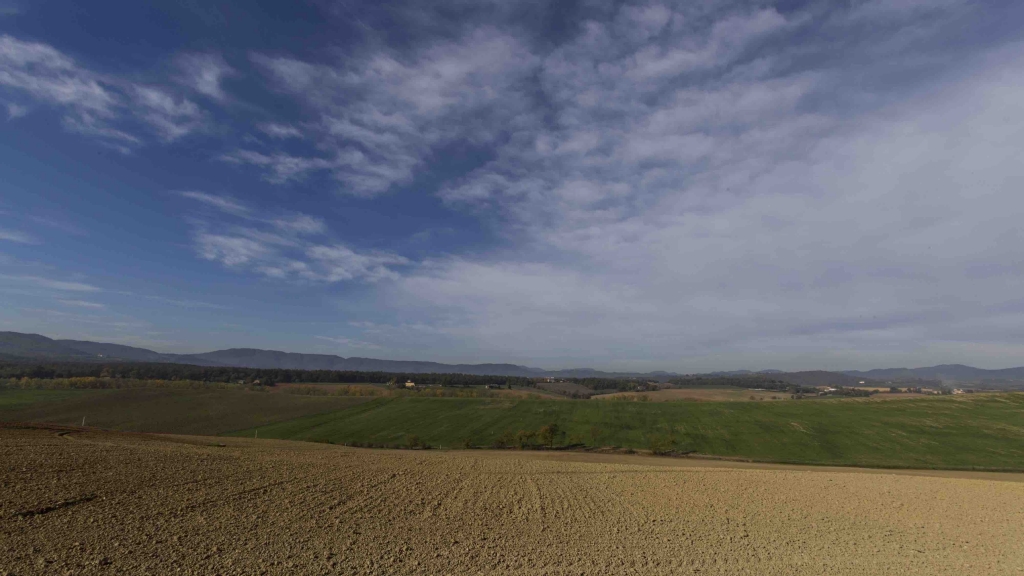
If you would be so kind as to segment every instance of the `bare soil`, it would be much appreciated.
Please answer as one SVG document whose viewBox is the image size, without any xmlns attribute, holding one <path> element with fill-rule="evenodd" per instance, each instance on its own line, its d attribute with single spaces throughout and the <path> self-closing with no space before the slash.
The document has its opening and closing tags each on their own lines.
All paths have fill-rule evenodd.
<svg viewBox="0 0 1024 576">
<path fill-rule="evenodd" d="M 809 469 L 632 456 L 473 451 L 380 451 L 284 441 L 113 433 L 67 428 L 0 427 L 0 574 L 851 574 L 1020 574 L 1024 566 L 1024 486 L 1021 475 Z"/>
</svg>

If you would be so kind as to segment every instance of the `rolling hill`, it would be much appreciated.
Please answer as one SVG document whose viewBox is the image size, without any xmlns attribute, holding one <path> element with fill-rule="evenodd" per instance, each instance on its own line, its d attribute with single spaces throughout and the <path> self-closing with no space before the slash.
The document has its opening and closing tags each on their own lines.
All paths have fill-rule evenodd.
<svg viewBox="0 0 1024 576">
<path fill-rule="evenodd" d="M 1018 381 L 1024 381 L 1024 367 L 990 370 L 976 368 L 960 364 L 948 364 L 930 367 L 877 369 L 865 371 L 843 371 L 848 375 L 879 380 L 896 380 L 905 379 L 937 380 L 952 382 Z"/>
<path fill-rule="evenodd" d="M 312 370 L 338 370 L 416 373 L 459 373 L 477 375 L 523 376 L 543 376 L 549 373 L 541 369 L 511 364 L 446 364 L 434 362 L 392 360 L 317 354 L 308 354 L 245 348 L 228 349 L 196 354 L 170 354 L 124 345 L 74 340 L 55 340 L 41 335 L 12 332 L 0 332 L 0 355 L 13 359 L 24 359 L 62 361 L 113 361 L 174 363 L 207 366 L 226 366 L 256 368 L 278 368 Z M 569 377 L 577 373 L 587 376 L 614 376 L 615 374 L 586 369 L 557 371 L 558 376 Z"/>
</svg>

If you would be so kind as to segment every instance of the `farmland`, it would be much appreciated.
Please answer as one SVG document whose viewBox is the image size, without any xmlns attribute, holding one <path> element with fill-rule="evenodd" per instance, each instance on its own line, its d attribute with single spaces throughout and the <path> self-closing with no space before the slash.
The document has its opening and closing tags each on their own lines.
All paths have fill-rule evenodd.
<svg viewBox="0 0 1024 576">
<path fill-rule="evenodd" d="M 266 574 L 728 574 L 1014 574 L 1024 560 L 1020 542 L 1024 512 L 1024 474 L 1014 473 L 1024 461 L 1024 394 L 981 394 L 886 401 L 851 399 L 795 401 L 636 401 L 632 399 L 552 400 L 519 396 L 437 397 L 401 390 L 371 396 L 340 388 L 307 390 L 186 385 L 113 389 L 0 389 L 0 538 L 0 573 L 145 574 L 179 573 Z M 793 466 L 734 460 L 899 468 L 911 470 Z M 671 458 L 623 453 L 652 451 L 731 459 Z M 380 450 L 336 444 L 446 448 L 441 450 Z"/>
<path fill-rule="evenodd" d="M 911 399 L 898 401 L 850 400 L 772 402 L 637 402 L 606 400 L 568 401 L 431 398 L 383 398 L 342 410 L 288 420 L 260 428 L 260 437 L 391 446 L 403 446 L 411 435 L 431 446 L 458 447 L 466 446 L 489 447 L 501 443 L 502 438 L 554 424 L 563 432 L 555 444 L 693 453 L 761 461 L 882 467 L 1024 469 L 1024 393 Z M 252 435 L 252 429 L 237 434 Z"/>
<path fill-rule="evenodd" d="M 491 389 L 478 386 L 472 387 L 422 387 L 414 389 L 392 388 L 376 384 L 314 383 L 288 383 L 275 385 L 267 390 L 273 393 L 280 393 L 329 396 L 421 397 L 499 398 L 523 398 L 564 400 L 564 396 L 536 388 L 499 388 Z"/>
<path fill-rule="evenodd" d="M 700 387 L 684 387 L 642 392 L 619 392 L 592 396 L 598 400 L 629 400 L 667 402 L 674 401 L 727 402 L 761 400 L 767 401 L 790 400 L 790 394 L 785 392 L 758 390 L 747 390 L 734 388 Z"/>
<path fill-rule="evenodd" d="M 141 435 L 72 429 L 0 427 L 0 519 L 0 573 L 27 574 L 480 574 L 627 574 L 902 575 L 1017 574 L 1024 561 L 1021 518 L 1024 514 L 1024 476 L 1010 474 L 805 469 L 645 457 L 506 451 L 381 451 L 308 443 L 226 438 L 214 445 L 202 437 Z"/>
<path fill-rule="evenodd" d="M 480 390 L 489 397 L 429 397 L 435 390 L 408 392 L 369 387 L 388 396 L 346 395 L 364 388 L 323 385 L 310 391 L 300 387 L 273 392 L 238 387 L 59 390 L 0 389 L 0 421 L 79 425 L 123 431 L 252 436 L 282 439 L 384 447 L 406 447 L 410 444 L 449 448 L 556 448 L 598 451 L 634 451 L 806 464 L 914 468 L 1024 470 L 1024 394 L 981 394 L 879 401 L 874 399 L 842 399 L 791 401 L 634 401 L 635 394 L 591 400 L 539 399 L 516 391 Z M 695 390 L 700 393 L 736 395 L 734 390 Z M 545 439 L 540 433 L 545 428 L 551 435 Z"/>
<path fill-rule="evenodd" d="M 368 400 L 360 397 L 331 397 L 325 398 L 230 389 L 164 389 L 140 388 L 136 389 L 108 390 L 0 390 L 0 421 L 41 422 L 64 424 L 80 424 L 84 418 L 87 426 L 137 432 L 162 432 L 211 435 L 259 426 L 279 421 L 346 408 Z"/>
</svg>

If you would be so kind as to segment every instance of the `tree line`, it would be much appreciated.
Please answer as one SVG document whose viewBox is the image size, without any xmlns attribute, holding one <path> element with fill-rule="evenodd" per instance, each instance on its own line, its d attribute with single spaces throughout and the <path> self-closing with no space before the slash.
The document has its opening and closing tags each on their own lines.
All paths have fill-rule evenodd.
<svg viewBox="0 0 1024 576">
<path fill-rule="evenodd" d="M 184 364 L 132 362 L 98 363 L 94 362 L 40 362 L 6 361 L 0 360 L 0 379 L 21 379 L 110 378 L 124 380 L 157 380 L 210 382 L 272 386 L 279 383 L 334 383 L 349 384 L 364 383 L 401 385 L 410 380 L 421 386 L 466 387 L 486 386 L 507 388 L 512 387 L 534 387 L 546 378 L 460 374 L 456 373 L 404 373 L 377 371 L 319 370 L 203 366 Z M 815 388 L 795 385 L 763 375 L 737 376 L 688 376 L 669 379 L 668 384 L 675 386 L 730 386 L 744 388 L 756 388 L 791 393 L 813 393 Z M 646 386 L 646 378 L 631 377 L 602 378 L 598 377 L 558 378 L 559 382 L 573 383 L 591 390 L 635 391 Z"/>
<path fill-rule="evenodd" d="M 689 376 L 670 379 L 669 383 L 675 386 L 683 387 L 690 386 L 711 386 L 718 387 L 727 386 L 748 389 L 760 389 L 793 394 L 809 394 L 818 392 L 815 387 L 798 385 L 764 375 L 755 374 L 753 375 L 727 375 Z"/>
<path fill-rule="evenodd" d="M 402 383 L 411 380 L 420 386 L 456 386 L 532 387 L 535 383 L 529 378 L 521 377 L 456 374 L 410 373 L 322 370 L 276 369 L 201 366 L 181 364 L 151 363 L 42 363 L 0 362 L 0 378 L 62 379 L 87 377 L 132 380 L 181 380 L 207 382 L 272 385 L 280 383 L 365 383 L 386 384 L 392 382 Z"/>
</svg>

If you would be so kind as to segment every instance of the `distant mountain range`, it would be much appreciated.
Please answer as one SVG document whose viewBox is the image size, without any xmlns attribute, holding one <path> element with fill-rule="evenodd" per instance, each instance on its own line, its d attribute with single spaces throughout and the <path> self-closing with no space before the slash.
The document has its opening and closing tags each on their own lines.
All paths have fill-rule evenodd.
<svg viewBox="0 0 1024 576">
<path fill-rule="evenodd" d="M 458 373 L 478 375 L 581 378 L 643 377 L 662 380 L 681 375 L 676 373 L 659 371 L 646 373 L 607 372 L 586 368 L 580 368 L 552 371 L 512 364 L 448 364 L 433 362 L 392 360 L 317 354 L 307 354 L 245 348 L 228 349 L 196 354 L 165 354 L 146 349 L 116 344 L 71 340 L 56 340 L 41 335 L 12 332 L 0 332 L 0 360 L 101 361 L 172 363 L 208 366 L 326 370 L 373 371 L 410 373 Z M 902 368 L 833 372 L 820 371 L 784 372 L 778 370 L 713 372 L 709 375 L 726 376 L 764 374 L 795 384 L 813 386 L 829 385 L 854 386 L 864 379 L 869 385 L 898 380 L 938 380 L 946 382 L 1024 382 L 1024 367 L 995 370 L 987 370 L 956 364 L 912 369 Z"/>
<path fill-rule="evenodd" d="M 478 375 L 541 377 L 599 377 L 644 376 L 659 378 L 678 376 L 674 373 L 654 372 L 649 374 L 606 372 L 585 368 L 551 371 L 512 364 L 446 364 L 434 362 L 390 360 L 317 354 L 307 354 L 245 348 L 228 349 L 196 354 L 165 354 L 142 348 L 114 344 L 72 340 L 54 340 L 41 335 L 12 332 L 0 332 L 0 359 L 28 359 L 58 361 L 112 361 L 174 363 L 207 366 L 317 370 L 377 371 L 407 373 L 458 373 Z"/>
<path fill-rule="evenodd" d="M 1024 381 L 1024 367 L 991 370 L 981 369 L 959 364 L 950 364 L 919 368 L 901 368 L 879 369 L 864 371 L 843 371 L 843 373 L 852 376 L 877 380 L 899 380 L 912 379 L 937 380 L 955 382 L 1006 381 Z"/>
</svg>

